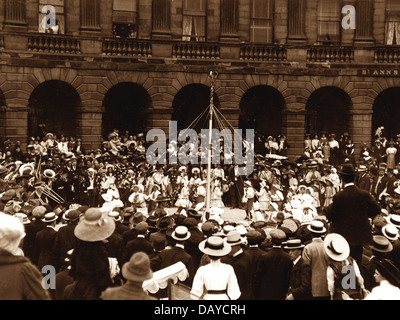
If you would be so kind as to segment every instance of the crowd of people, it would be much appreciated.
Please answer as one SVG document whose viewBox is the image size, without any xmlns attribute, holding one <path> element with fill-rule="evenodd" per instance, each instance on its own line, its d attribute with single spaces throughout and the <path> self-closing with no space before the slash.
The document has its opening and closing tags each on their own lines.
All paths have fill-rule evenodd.
<svg viewBox="0 0 400 320">
<path fill-rule="evenodd" d="M 52 299 L 56 300 L 113 299 L 161 299 L 169 297 L 167 290 L 161 289 L 155 293 L 143 291 L 143 282 L 152 278 L 153 274 L 179 262 L 185 265 L 188 274 L 182 281 L 193 299 L 289 300 L 322 299 L 400 299 L 400 191 L 399 142 L 387 139 L 379 132 L 371 148 L 364 144 L 358 156 L 354 154 L 354 144 L 346 132 L 337 141 L 335 135 L 307 135 L 304 142 L 304 153 L 292 162 L 285 155 L 289 147 L 284 136 L 263 138 L 258 136 L 255 141 L 255 170 L 248 176 L 238 175 L 238 163 L 212 165 L 210 176 L 210 202 L 207 206 L 207 167 L 203 164 L 148 164 L 146 156 L 145 134 L 132 135 L 114 130 L 98 150 L 85 150 L 79 139 L 59 137 L 49 133 L 42 139 L 32 137 L 24 154 L 19 143 L 4 142 L 0 169 L 0 276 L 5 285 L 0 288 L 0 299 Z M 56 271 L 56 287 L 44 289 L 42 283 L 44 266 L 53 266 Z M 342 287 L 343 266 L 355 270 L 356 288 Z M 242 209 L 245 214 L 239 221 L 230 218 L 228 209 Z M 175 152 L 179 144 L 170 143 L 167 152 Z M 16 278 L 24 285 L 14 286 Z"/>
</svg>

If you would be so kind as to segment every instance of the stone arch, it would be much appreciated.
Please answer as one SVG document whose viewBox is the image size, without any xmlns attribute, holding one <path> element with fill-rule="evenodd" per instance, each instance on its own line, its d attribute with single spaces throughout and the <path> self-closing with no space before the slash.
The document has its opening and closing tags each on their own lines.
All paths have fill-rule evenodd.
<svg viewBox="0 0 400 320">
<path fill-rule="evenodd" d="M 316 134 L 320 135 L 321 133 L 330 134 L 332 133 L 338 136 L 350 131 L 350 111 L 352 108 L 352 100 L 348 93 L 339 87 L 331 86 L 325 86 L 314 91 L 307 100 L 306 109 L 306 132 L 312 135 Z"/>
<path fill-rule="evenodd" d="M 102 136 L 106 139 L 109 133 L 115 129 L 119 130 L 123 135 L 126 131 L 130 134 L 137 134 L 145 131 L 148 127 L 148 113 L 151 108 L 152 102 L 150 95 L 140 84 L 124 81 L 126 82 L 119 82 L 110 88 L 105 95 L 102 104 L 104 113 L 102 119 Z"/>
<path fill-rule="evenodd" d="M 77 115 L 78 111 L 81 106 L 81 101 L 80 96 L 75 88 L 70 84 L 64 81 L 58 80 L 48 80 L 35 87 L 30 96 L 28 102 L 28 136 L 38 136 L 43 137 L 45 133 L 50 132 L 57 135 L 71 136 L 75 137 L 77 134 Z"/>
<path fill-rule="evenodd" d="M 383 134 L 385 135 L 388 140 L 392 139 L 397 140 L 397 134 L 400 134 L 399 126 L 400 118 L 400 86 L 396 86 L 394 87 L 390 87 L 385 89 L 378 94 L 374 101 L 372 109 L 372 117 L 371 138 L 375 139 L 374 138 L 375 132 L 377 128 L 383 126 L 384 128 Z"/>
<path fill-rule="evenodd" d="M 283 122 L 282 114 L 285 107 L 285 100 L 280 91 L 273 87 L 268 85 L 256 85 L 245 92 L 241 99 L 239 107 L 240 108 L 239 123 L 239 128 L 244 129 L 254 129 L 255 132 L 266 137 L 271 136 L 276 137 L 282 133 Z"/>
<path fill-rule="evenodd" d="M 171 115 L 171 120 L 176 121 L 178 130 L 184 129 L 189 127 L 198 131 L 202 129 L 208 128 L 208 115 L 207 108 L 210 104 L 210 87 L 204 84 L 198 83 L 191 83 L 181 88 L 175 96 L 172 105 L 173 111 Z M 219 98 L 216 93 L 214 91 L 213 100 L 214 104 L 218 109 L 220 106 Z"/>
</svg>

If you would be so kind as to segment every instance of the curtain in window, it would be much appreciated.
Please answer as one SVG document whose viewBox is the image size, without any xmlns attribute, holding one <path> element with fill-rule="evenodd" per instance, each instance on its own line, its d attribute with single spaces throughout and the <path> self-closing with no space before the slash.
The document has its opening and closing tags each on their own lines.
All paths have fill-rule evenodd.
<svg viewBox="0 0 400 320">
<path fill-rule="evenodd" d="M 196 37 L 196 41 L 203 41 L 205 40 L 204 35 L 205 37 L 205 17 L 201 16 L 195 16 L 194 18 L 193 16 L 194 28 L 194 33 Z"/>
<path fill-rule="evenodd" d="M 396 22 L 388 22 L 387 29 L 387 40 L 386 44 L 388 45 L 392 45 L 393 44 L 394 36 L 396 29 Z"/>
<path fill-rule="evenodd" d="M 192 16 L 183 16 L 183 38 L 181 38 L 185 41 L 190 41 L 191 35 L 192 34 L 193 18 Z"/>
</svg>

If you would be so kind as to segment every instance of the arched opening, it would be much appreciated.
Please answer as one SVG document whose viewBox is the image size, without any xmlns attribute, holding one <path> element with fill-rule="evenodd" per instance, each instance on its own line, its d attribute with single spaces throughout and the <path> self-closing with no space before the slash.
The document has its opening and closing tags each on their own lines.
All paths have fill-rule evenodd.
<svg viewBox="0 0 400 320">
<path fill-rule="evenodd" d="M 28 132 L 29 136 L 42 137 L 45 133 L 50 132 L 58 136 L 62 135 L 66 137 L 75 137 L 77 125 L 77 110 L 81 104 L 80 96 L 73 86 L 63 81 L 55 80 L 49 80 L 38 85 L 31 94 L 29 99 Z"/>
<path fill-rule="evenodd" d="M 282 112 L 285 107 L 285 103 L 284 98 L 278 90 L 270 86 L 264 85 L 260 85 L 251 88 L 244 94 L 240 102 L 239 129 L 254 129 L 256 134 L 264 136 L 271 136 L 276 137 L 282 134 Z"/>
<path fill-rule="evenodd" d="M 350 96 L 342 89 L 336 87 L 328 86 L 329 87 L 324 87 L 317 90 L 311 94 L 307 101 L 306 108 L 307 112 L 306 119 L 306 132 L 312 135 L 316 134 L 320 134 L 323 132 L 327 134 L 334 134 L 338 137 L 349 131 L 349 111 L 351 108 L 352 104 Z"/>
<path fill-rule="evenodd" d="M 384 127 L 383 135 L 389 140 L 392 138 L 396 141 L 396 135 L 400 133 L 400 87 L 393 87 L 385 90 L 379 94 L 375 100 L 373 105 L 372 126 L 372 132 L 373 138 L 377 129 L 382 126 Z"/>
<path fill-rule="evenodd" d="M 210 104 L 210 87 L 202 84 L 190 84 L 180 89 L 173 101 L 173 114 L 170 120 L 177 121 L 177 129 L 180 130 L 190 128 L 199 132 L 202 129 L 208 128 L 208 108 Z M 213 101 L 215 107 L 219 108 L 219 101 L 217 96 L 214 92 Z M 207 111 L 200 117 L 199 117 L 205 110 Z"/>
<path fill-rule="evenodd" d="M 148 93 L 143 87 L 135 83 L 127 82 L 121 82 L 110 88 L 105 96 L 103 103 L 104 111 L 102 123 L 102 132 L 103 138 L 107 138 L 108 134 L 115 129 L 124 134 L 127 132 L 133 135 L 144 132 L 147 128 L 147 110 L 152 104 L 150 95 Z"/>
</svg>

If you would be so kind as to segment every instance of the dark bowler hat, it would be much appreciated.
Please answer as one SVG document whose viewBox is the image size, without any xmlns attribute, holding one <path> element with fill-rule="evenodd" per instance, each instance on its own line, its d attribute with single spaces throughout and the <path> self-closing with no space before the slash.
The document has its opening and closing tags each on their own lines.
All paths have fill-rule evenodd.
<svg viewBox="0 0 400 320">
<path fill-rule="evenodd" d="M 338 173 L 342 175 L 353 176 L 357 173 L 356 172 L 352 164 L 350 163 L 345 163 L 345 165 L 344 163 L 339 171 L 338 169 Z"/>
</svg>

